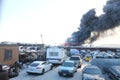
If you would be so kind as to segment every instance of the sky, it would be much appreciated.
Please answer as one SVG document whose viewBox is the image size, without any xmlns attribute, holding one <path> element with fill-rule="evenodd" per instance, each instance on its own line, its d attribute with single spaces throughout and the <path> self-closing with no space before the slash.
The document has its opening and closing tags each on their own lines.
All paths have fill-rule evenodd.
<svg viewBox="0 0 120 80">
<path fill-rule="evenodd" d="M 96 41 L 92 43 L 92 45 L 96 46 L 100 46 L 104 47 L 102 46 L 110 47 L 115 47 L 115 46 L 120 48 L 120 32 L 119 34 L 120 30 L 120 26 L 117 27 L 111 30 L 107 30 L 106 33 L 107 34 L 103 37 L 98 38 L 98 40 L 96 40 Z M 109 32 L 109 33 L 108 34 L 108 32 Z M 111 45 L 112 45 L 113 46 L 111 46 Z"/>
<path fill-rule="evenodd" d="M 97 15 L 102 14 L 102 9 L 106 2 L 106 0 L 3 0 L 1 1 L 0 24 L 0 42 L 5 41 L 15 42 L 34 43 L 43 43 L 49 45 L 57 45 L 65 43 L 65 40 L 69 37 L 70 37 L 73 32 L 78 30 L 79 24 L 80 26 L 80 21 L 83 14 L 84 14 L 91 9 L 94 8 L 96 9 Z"/>
</svg>

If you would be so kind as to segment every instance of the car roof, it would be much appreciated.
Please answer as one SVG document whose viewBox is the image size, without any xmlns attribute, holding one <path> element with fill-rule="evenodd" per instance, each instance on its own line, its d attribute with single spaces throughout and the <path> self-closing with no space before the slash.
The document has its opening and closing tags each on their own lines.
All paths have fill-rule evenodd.
<svg viewBox="0 0 120 80">
<path fill-rule="evenodd" d="M 41 64 L 47 61 L 34 61 L 31 63 L 39 63 Z"/>
<path fill-rule="evenodd" d="M 75 62 L 71 60 L 67 60 L 64 62 L 70 62 L 74 63 Z"/>
<path fill-rule="evenodd" d="M 120 71 L 119 73 L 120 69 L 120 66 L 116 66 L 118 65 L 114 66 L 111 66 L 109 70 L 111 70 L 115 72 L 120 75 Z"/>
<path fill-rule="evenodd" d="M 81 58 L 81 56 L 79 55 L 73 55 L 70 57 L 76 57 Z"/>
<path fill-rule="evenodd" d="M 81 57 L 78 55 L 73 55 L 70 57 Z"/>
<path fill-rule="evenodd" d="M 94 65 L 88 65 L 84 68 L 89 68 L 100 69 L 100 68 Z"/>
</svg>

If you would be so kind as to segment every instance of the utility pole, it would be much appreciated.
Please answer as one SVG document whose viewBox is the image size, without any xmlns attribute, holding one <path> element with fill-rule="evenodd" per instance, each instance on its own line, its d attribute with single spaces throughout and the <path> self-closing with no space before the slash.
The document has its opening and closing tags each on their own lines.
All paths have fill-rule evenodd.
<svg viewBox="0 0 120 80">
<path fill-rule="evenodd" d="M 43 45 L 43 37 L 41 33 L 41 39 Z"/>
</svg>

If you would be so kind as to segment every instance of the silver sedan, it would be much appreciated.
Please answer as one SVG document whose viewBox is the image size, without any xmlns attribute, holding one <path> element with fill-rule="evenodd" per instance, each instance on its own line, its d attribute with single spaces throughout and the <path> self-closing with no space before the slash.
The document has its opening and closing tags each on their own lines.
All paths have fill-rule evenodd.
<svg viewBox="0 0 120 80">
<path fill-rule="evenodd" d="M 92 65 L 88 65 L 90 66 L 86 66 L 83 70 L 82 76 L 82 80 L 105 80 L 104 76 L 103 76 L 102 72 L 99 67 Z"/>
</svg>

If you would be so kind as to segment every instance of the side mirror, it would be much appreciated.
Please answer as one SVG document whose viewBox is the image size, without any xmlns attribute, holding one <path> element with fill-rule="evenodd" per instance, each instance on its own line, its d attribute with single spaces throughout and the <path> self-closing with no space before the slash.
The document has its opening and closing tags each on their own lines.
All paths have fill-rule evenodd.
<svg viewBox="0 0 120 80">
<path fill-rule="evenodd" d="M 48 62 L 48 64 L 51 64 L 51 62 Z"/>
<path fill-rule="evenodd" d="M 77 67 L 76 63 L 74 66 L 75 67 Z"/>
</svg>

